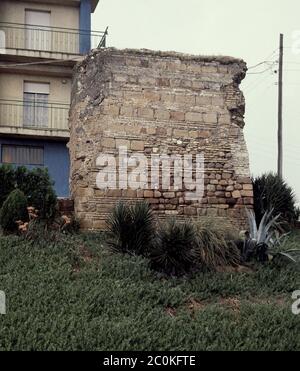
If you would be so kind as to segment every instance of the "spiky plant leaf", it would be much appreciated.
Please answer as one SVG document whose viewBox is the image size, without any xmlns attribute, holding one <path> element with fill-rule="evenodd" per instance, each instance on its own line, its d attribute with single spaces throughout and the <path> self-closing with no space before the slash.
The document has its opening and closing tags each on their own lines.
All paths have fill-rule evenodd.
<svg viewBox="0 0 300 371">
<path fill-rule="evenodd" d="M 252 211 L 251 209 L 251 212 L 246 208 L 246 214 L 248 219 L 249 229 L 250 236 L 252 236 L 252 238 L 256 238 L 257 234 L 257 225 L 256 220 Z"/>
<path fill-rule="evenodd" d="M 172 218 L 161 225 L 159 229 L 156 244 L 156 246 L 150 254 L 151 266 L 155 269 L 169 275 L 181 275 L 190 272 L 196 263 L 195 242 L 195 231 L 193 225 L 187 222 L 181 223 L 177 222 Z"/>
<path fill-rule="evenodd" d="M 154 223 L 154 217 L 149 205 L 145 202 L 138 202 L 130 207 L 130 211 L 132 220 L 132 243 L 135 247 L 134 251 L 138 254 L 145 254 L 149 251 L 152 246 L 153 241 L 155 237 L 156 231 Z"/>
<path fill-rule="evenodd" d="M 293 256 L 291 253 L 285 252 L 279 252 L 278 254 L 282 255 L 282 256 L 286 257 L 293 262 L 296 263 L 298 262 L 296 258 L 294 257 Z"/>
<path fill-rule="evenodd" d="M 258 228 L 255 228 L 256 222 L 255 216 L 252 210 L 250 211 L 246 209 L 250 228 L 250 237 L 244 241 L 244 251 L 243 255 L 247 261 L 251 256 L 255 256 L 259 260 L 267 260 L 267 255 L 286 257 L 291 261 L 295 263 L 299 262 L 298 256 L 300 256 L 300 249 L 284 250 L 284 246 L 288 232 L 280 235 L 281 225 L 278 221 L 281 215 L 273 216 L 273 209 L 265 212 L 261 220 Z"/>
<path fill-rule="evenodd" d="M 109 232 L 108 244 L 110 245 L 113 250 L 125 253 L 138 254 L 146 255 L 150 248 L 155 237 L 155 232 L 154 217 L 149 205 L 145 202 L 138 202 L 133 205 L 122 202 L 118 202 L 107 219 L 107 225 Z"/>
</svg>

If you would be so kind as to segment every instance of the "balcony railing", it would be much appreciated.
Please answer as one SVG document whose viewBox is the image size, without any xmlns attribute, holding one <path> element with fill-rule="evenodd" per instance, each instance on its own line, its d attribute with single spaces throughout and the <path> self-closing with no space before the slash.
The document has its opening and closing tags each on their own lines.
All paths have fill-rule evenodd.
<svg viewBox="0 0 300 371">
<path fill-rule="evenodd" d="M 68 123 L 69 105 L 56 103 L 42 103 L 26 101 L 10 100 L 6 100 L 0 99 L 0 128 L 5 127 L 42 130 L 49 130 L 68 131 Z"/>
<path fill-rule="evenodd" d="M 0 22 L 0 30 L 5 32 L 5 49 L 39 51 L 53 53 L 76 54 L 83 54 L 80 47 L 81 40 L 91 39 L 90 40 L 91 49 L 106 46 L 107 27 L 105 31 L 88 31 L 55 27 L 47 27 L 36 25 L 28 25 L 13 23 Z"/>
</svg>

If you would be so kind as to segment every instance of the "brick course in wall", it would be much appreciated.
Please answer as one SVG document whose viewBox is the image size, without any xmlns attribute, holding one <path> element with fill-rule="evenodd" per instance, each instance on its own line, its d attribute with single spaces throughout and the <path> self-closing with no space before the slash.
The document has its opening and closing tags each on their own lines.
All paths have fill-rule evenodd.
<svg viewBox="0 0 300 371">
<path fill-rule="evenodd" d="M 252 208 L 253 200 L 253 192 L 250 176 L 248 154 L 243 134 L 245 101 L 239 86 L 247 71 L 245 61 L 228 57 L 194 56 L 171 52 L 158 52 L 146 50 L 118 50 L 109 48 L 92 52 L 85 60 L 76 66 L 73 82 L 70 120 L 71 190 L 74 201 L 76 215 L 84 229 L 105 229 L 105 220 L 113 205 L 120 199 L 132 201 L 143 199 L 147 199 L 159 217 L 164 218 L 171 215 L 180 218 L 187 217 L 213 217 L 228 218 L 241 228 L 246 224 L 245 207 Z M 128 151 L 144 153 L 148 158 L 152 153 L 180 154 L 204 152 L 205 164 L 205 192 L 201 202 L 186 200 L 183 190 L 99 189 L 96 185 L 96 177 L 99 169 L 96 165 L 97 156 L 101 153 L 117 154 L 119 145 L 128 146 Z"/>
</svg>

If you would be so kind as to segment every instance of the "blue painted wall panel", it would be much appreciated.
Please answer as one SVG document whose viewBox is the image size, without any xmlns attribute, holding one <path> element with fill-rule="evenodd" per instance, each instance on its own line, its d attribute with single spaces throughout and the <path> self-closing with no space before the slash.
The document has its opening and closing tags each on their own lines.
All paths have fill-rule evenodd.
<svg viewBox="0 0 300 371">
<path fill-rule="evenodd" d="M 66 143 L 57 141 L 35 140 L 20 139 L 10 138 L 0 138 L 0 157 L 2 153 L 1 146 L 3 144 L 23 145 L 44 147 L 44 166 L 48 168 L 51 179 L 55 182 L 54 187 L 58 197 L 69 197 L 69 152 Z M 33 166 L 27 166 L 32 168 Z"/>
<path fill-rule="evenodd" d="M 79 27 L 80 31 L 80 53 L 83 54 L 88 54 L 91 49 L 91 37 L 90 33 L 91 29 L 91 0 L 81 0 L 80 5 Z"/>
</svg>

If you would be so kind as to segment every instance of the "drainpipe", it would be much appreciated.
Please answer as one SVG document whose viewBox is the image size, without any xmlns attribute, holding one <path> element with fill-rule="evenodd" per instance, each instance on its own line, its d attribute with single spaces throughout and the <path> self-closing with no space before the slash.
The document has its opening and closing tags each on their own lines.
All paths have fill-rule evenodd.
<svg viewBox="0 0 300 371">
<path fill-rule="evenodd" d="M 79 48 L 80 54 L 87 54 L 91 49 L 91 0 L 81 0 L 80 5 L 79 26 L 80 31 L 79 42 Z"/>
</svg>

